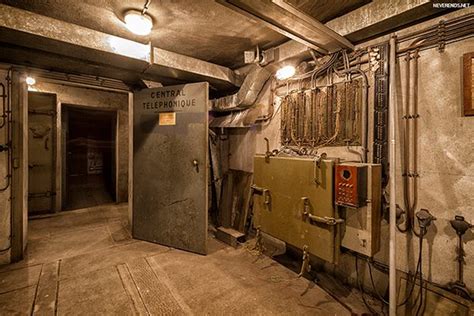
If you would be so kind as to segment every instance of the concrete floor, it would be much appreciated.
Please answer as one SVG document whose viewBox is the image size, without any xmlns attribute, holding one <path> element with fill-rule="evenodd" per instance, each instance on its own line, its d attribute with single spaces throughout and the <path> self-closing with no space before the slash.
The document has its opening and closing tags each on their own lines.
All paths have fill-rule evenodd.
<svg viewBox="0 0 474 316">
<path fill-rule="evenodd" d="M 206 257 L 132 239 L 127 228 L 127 205 L 108 205 L 63 213 L 53 217 L 31 220 L 29 224 L 29 244 L 26 258 L 22 262 L 0 267 L 0 314 L 44 314 L 101 315 L 105 314 L 148 315 L 180 315 L 184 314 L 233 315 L 350 315 L 349 311 L 315 284 L 305 279 L 297 279 L 296 274 L 265 256 L 257 256 L 244 248 L 233 249 L 210 237 L 210 253 Z"/>
<path fill-rule="evenodd" d="M 70 177 L 67 201 L 65 208 L 67 210 L 75 210 L 108 204 L 115 202 L 110 192 L 107 190 L 103 175 L 89 175 L 87 176 Z"/>
</svg>

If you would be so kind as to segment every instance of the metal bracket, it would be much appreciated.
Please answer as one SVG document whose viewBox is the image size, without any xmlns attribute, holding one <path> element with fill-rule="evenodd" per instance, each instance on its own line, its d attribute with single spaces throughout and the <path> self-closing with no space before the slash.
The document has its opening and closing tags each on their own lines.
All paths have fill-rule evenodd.
<svg viewBox="0 0 474 316">
<path fill-rule="evenodd" d="M 255 245 L 253 249 L 254 250 L 255 250 L 259 252 L 259 253 L 263 253 L 265 250 L 264 244 L 263 242 L 263 238 L 260 225 L 259 227 L 258 225 L 256 232 L 256 237 L 255 235 L 256 241 Z"/>
<path fill-rule="evenodd" d="M 298 278 L 300 278 L 306 272 L 308 272 L 308 274 L 311 270 L 311 266 L 309 263 L 309 254 L 307 251 L 308 246 L 306 245 L 304 245 L 303 249 L 303 253 L 301 269 L 299 275 L 298 273 Z"/>
<path fill-rule="evenodd" d="M 259 187 L 254 184 L 250 186 L 253 191 L 253 193 L 255 193 L 259 195 L 263 195 L 264 199 L 264 203 L 266 207 L 270 210 L 271 208 L 271 197 L 270 190 L 268 189 L 263 188 Z"/>
<path fill-rule="evenodd" d="M 332 217 L 325 216 L 323 217 L 317 216 L 310 213 L 310 207 L 309 198 L 307 197 L 302 197 L 303 203 L 303 219 L 305 222 L 308 218 L 310 221 L 310 223 L 315 222 L 320 223 L 331 226 L 335 226 L 335 225 L 344 223 L 344 221 L 345 220 Z"/>
<path fill-rule="evenodd" d="M 263 190 L 264 203 L 269 210 L 271 207 L 271 199 L 270 190 L 266 189 Z"/>
<path fill-rule="evenodd" d="M 314 181 L 317 185 L 321 185 L 321 181 L 319 179 L 319 174 L 318 170 L 322 169 L 321 168 L 322 160 L 327 158 L 327 154 L 326 153 L 322 153 L 322 154 L 315 157 L 314 164 L 314 173 L 313 178 L 314 176 Z"/>
<path fill-rule="evenodd" d="M 445 38 L 446 32 L 445 21 L 443 20 L 442 19 L 439 23 L 437 31 L 438 33 L 438 50 L 439 52 L 443 52 L 445 48 L 446 44 L 446 40 Z"/>
<path fill-rule="evenodd" d="M 266 136 L 264 139 L 266 143 L 266 147 L 265 160 L 268 164 L 270 157 L 274 155 L 272 151 L 270 151 L 269 140 Z"/>
</svg>

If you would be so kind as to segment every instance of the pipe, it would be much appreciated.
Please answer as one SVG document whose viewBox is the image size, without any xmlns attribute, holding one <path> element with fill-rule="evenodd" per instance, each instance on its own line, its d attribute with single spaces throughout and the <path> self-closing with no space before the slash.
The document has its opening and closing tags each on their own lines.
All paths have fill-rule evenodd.
<svg viewBox="0 0 474 316">
<path fill-rule="evenodd" d="M 419 56 L 417 50 L 415 50 L 410 61 L 412 65 L 413 70 L 411 74 L 411 87 L 412 89 L 410 97 L 411 97 L 411 111 L 410 115 L 413 122 L 412 127 L 413 133 L 412 142 L 413 140 L 412 151 L 413 151 L 411 175 L 413 179 L 413 200 L 410 206 L 411 212 L 413 216 L 417 206 L 418 199 L 417 190 L 417 179 L 418 175 L 417 170 L 417 157 L 418 137 L 417 133 L 418 125 L 417 123 L 419 115 L 418 114 L 417 97 L 418 87 L 418 63 L 417 61 Z"/>
<path fill-rule="evenodd" d="M 0 128 L 6 128 L 6 138 L 5 140 L 7 148 L 6 169 L 6 173 L 5 177 L 6 181 L 5 185 L 0 188 L 0 192 L 4 192 L 10 187 L 12 175 L 12 153 L 11 126 L 12 122 L 11 113 L 11 105 L 10 101 L 11 97 L 11 79 L 10 72 L 11 74 L 11 69 L 8 70 L 6 81 L 7 81 L 6 93 L 4 90 L 4 94 L 7 94 L 6 101 L 6 111 L 4 106 L 4 110 L 5 120 Z M 10 195 L 10 200 L 12 200 L 11 197 L 11 192 Z"/>
<path fill-rule="evenodd" d="M 7 97 L 5 85 L 2 83 L 0 83 L 0 88 L 1 86 L 2 91 L 0 96 L 2 100 L 2 116 L 1 114 L 2 121 L 0 124 L 0 128 L 3 128 L 6 123 L 7 119 L 6 109 Z"/>
<path fill-rule="evenodd" d="M 410 208 L 411 197 L 410 196 L 410 183 L 408 175 L 410 171 L 410 123 L 408 118 L 410 115 L 411 89 L 411 62 L 410 64 L 411 55 L 409 54 L 404 57 L 405 65 L 405 97 L 403 103 L 403 118 L 404 122 L 403 139 L 403 156 L 402 160 L 403 168 L 403 185 L 405 213 L 405 228 L 403 229 L 398 228 L 401 232 L 405 232 L 409 230 L 413 223 L 414 218 Z"/>
<path fill-rule="evenodd" d="M 443 37 L 440 38 L 440 34 L 438 31 L 424 34 L 420 35 L 416 40 L 407 47 L 404 48 L 397 51 L 397 54 L 408 54 L 410 50 L 424 48 L 434 46 L 438 46 L 440 40 L 446 43 L 451 42 L 461 37 L 472 35 L 472 28 L 474 23 L 472 21 L 468 21 L 450 27 L 446 26 L 443 33 Z"/>
<path fill-rule="evenodd" d="M 396 111 L 396 76 L 396 35 L 392 35 L 390 39 L 390 65 L 389 92 L 390 99 L 389 104 L 389 138 L 390 140 L 389 155 L 390 202 L 390 213 L 389 222 L 390 228 L 389 251 L 389 316 L 396 316 L 397 301 L 396 284 L 396 181 L 395 177 L 396 165 L 396 142 L 395 133 Z"/>
<path fill-rule="evenodd" d="M 226 112 L 246 109 L 252 106 L 255 102 L 259 94 L 262 90 L 265 84 L 271 75 L 270 71 L 258 65 L 255 65 L 245 78 L 238 92 L 234 94 L 211 100 L 211 111 L 222 112 Z"/>
<path fill-rule="evenodd" d="M 412 39 L 417 36 L 420 35 L 437 31 L 438 28 L 440 23 L 436 24 L 428 27 L 408 34 L 403 36 L 398 37 L 398 42 L 403 42 Z M 470 13 L 465 15 L 461 16 L 445 21 L 443 21 L 444 25 L 448 28 L 452 26 L 452 25 L 461 24 L 465 22 L 466 21 L 470 21 L 470 19 L 474 18 L 474 13 Z"/>
</svg>

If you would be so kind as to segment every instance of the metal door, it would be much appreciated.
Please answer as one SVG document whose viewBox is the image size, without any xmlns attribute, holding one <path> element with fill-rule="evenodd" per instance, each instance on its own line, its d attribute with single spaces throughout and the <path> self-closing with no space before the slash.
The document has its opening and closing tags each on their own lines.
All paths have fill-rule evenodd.
<svg viewBox="0 0 474 316">
<path fill-rule="evenodd" d="M 33 92 L 28 92 L 28 160 L 28 206 L 29 214 L 47 213 L 55 211 L 55 195 L 56 143 L 56 96 L 52 94 Z"/>
<path fill-rule="evenodd" d="M 134 94 L 133 165 L 133 237 L 144 240 L 203 254 L 207 253 L 207 214 L 208 134 L 208 83 L 197 83 L 142 90 Z"/>
</svg>

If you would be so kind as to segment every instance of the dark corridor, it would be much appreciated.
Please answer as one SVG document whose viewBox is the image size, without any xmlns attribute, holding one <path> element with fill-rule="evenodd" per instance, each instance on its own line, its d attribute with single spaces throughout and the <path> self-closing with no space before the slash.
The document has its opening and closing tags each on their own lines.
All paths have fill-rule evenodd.
<svg viewBox="0 0 474 316">
<path fill-rule="evenodd" d="M 116 111 L 88 110 L 66 106 L 64 110 L 66 137 L 66 196 L 64 209 L 68 210 L 89 207 L 114 202 L 116 191 L 115 153 Z"/>
</svg>

